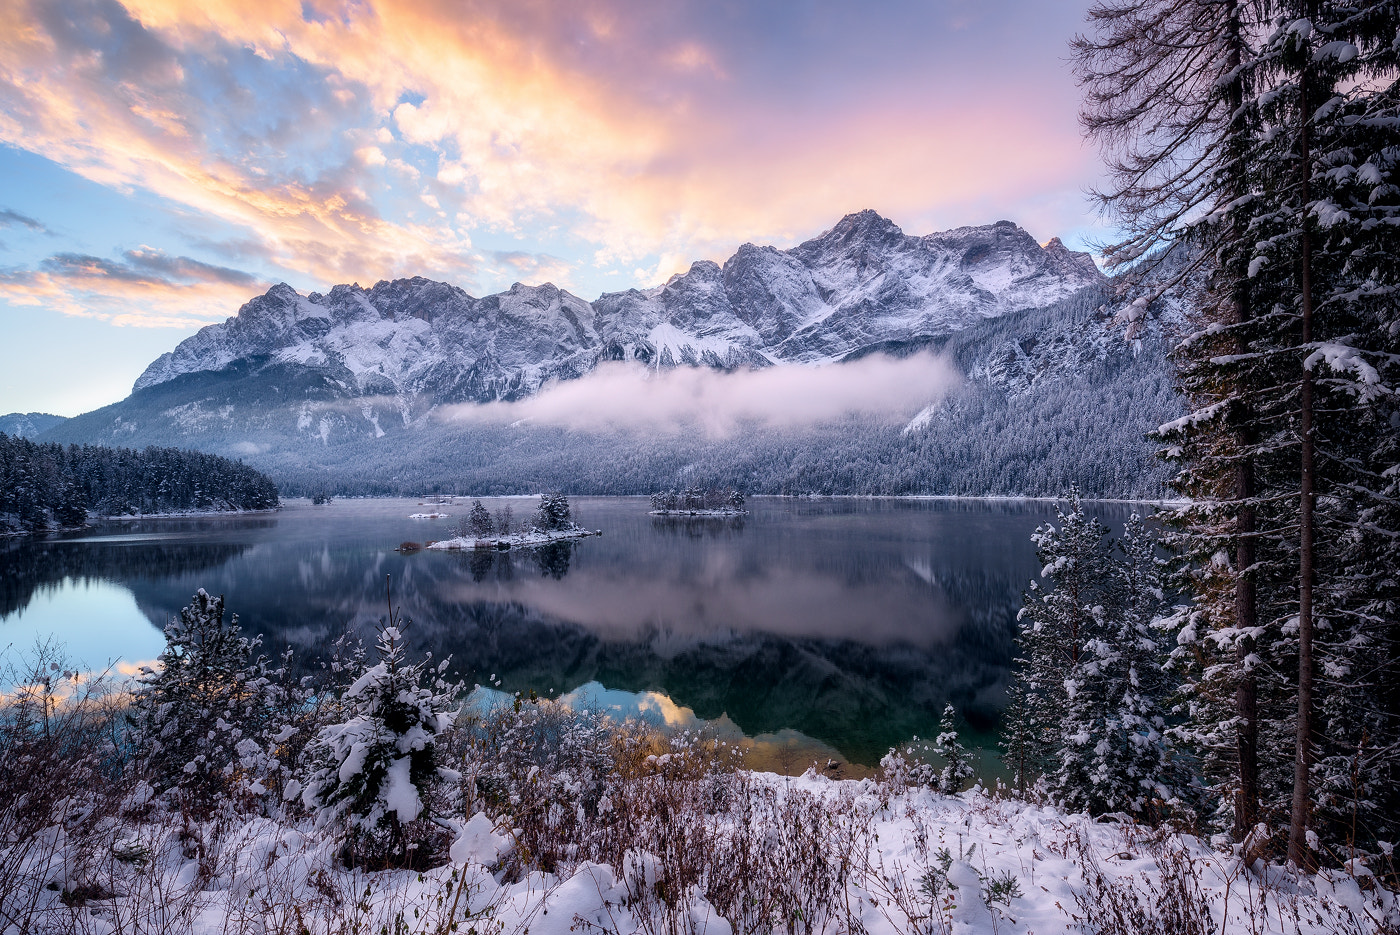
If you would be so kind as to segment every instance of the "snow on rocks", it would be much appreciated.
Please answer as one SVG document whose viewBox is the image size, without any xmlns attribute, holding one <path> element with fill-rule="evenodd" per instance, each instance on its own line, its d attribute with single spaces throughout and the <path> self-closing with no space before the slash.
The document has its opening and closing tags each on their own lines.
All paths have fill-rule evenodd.
<svg viewBox="0 0 1400 935">
<path fill-rule="evenodd" d="M 571 529 L 549 530 L 533 529 L 525 533 L 484 537 L 460 536 L 427 544 L 426 549 L 453 551 L 461 550 L 526 548 L 541 546 L 557 541 L 582 538 L 601 534 L 601 530 L 590 530 L 579 527 Z"/>
</svg>

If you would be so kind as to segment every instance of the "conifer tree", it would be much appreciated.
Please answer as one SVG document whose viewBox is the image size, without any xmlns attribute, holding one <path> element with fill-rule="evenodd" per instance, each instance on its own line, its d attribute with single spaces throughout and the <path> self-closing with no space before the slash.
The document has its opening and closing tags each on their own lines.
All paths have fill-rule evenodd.
<svg viewBox="0 0 1400 935">
<path fill-rule="evenodd" d="M 1171 256 L 1177 243 L 1189 245 L 1191 259 L 1157 287 L 1177 286 L 1190 293 L 1201 330 L 1186 340 L 1181 386 L 1194 412 L 1182 427 L 1210 426 L 1189 453 L 1178 439 L 1172 451 L 1208 470 L 1208 496 L 1175 520 L 1188 530 L 1180 547 L 1198 556 L 1233 555 L 1233 564 L 1219 568 L 1197 620 L 1198 631 L 1219 633 L 1235 663 L 1218 668 L 1220 687 L 1211 695 L 1223 726 L 1213 745 L 1218 760 L 1231 769 L 1228 798 L 1237 837 L 1247 832 L 1257 817 L 1259 744 L 1253 645 L 1258 621 L 1255 594 L 1256 437 L 1250 398 L 1231 367 L 1192 369 L 1196 359 L 1246 361 L 1258 324 L 1247 276 L 1254 187 L 1249 171 L 1261 138 L 1254 96 L 1258 7 L 1239 0 L 1101 0 L 1088 12 L 1094 33 L 1074 40 L 1075 62 L 1085 92 L 1084 127 L 1104 148 L 1110 183 L 1099 198 L 1125 229 L 1125 238 L 1105 251 L 1115 266 L 1140 262 L 1150 268 Z M 1195 476 L 1178 479 L 1183 486 L 1205 486 Z"/>
<path fill-rule="evenodd" d="M 1022 790 L 1037 773 L 1039 785 L 1052 800 L 1066 807 L 1098 814 L 1113 810 L 1151 816 L 1157 802 L 1179 803 L 1173 760 L 1165 738 L 1160 665 L 1165 654 L 1156 637 L 1155 625 L 1164 604 L 1154 540 L 1138 516 L 1129 521 L 1123 545 L 1113 543 L 1103 525 L 1085 513 L 1077 491 L 1071 491 L 1054 524 L 1039 526 L 1033 536 L 1043 568 L 1041 575 L 1053 588 L 1032 581 L 1019 616 L 1021 656 L 1007 713 L 1008 761 Z"/>
<path fill-rule="evenodd" d="M 570 508 L 567 497 L 561 493 L 547 493 L 542 496 L 534 518 L 534 523 L 539 529 L 548 531 L 553 530 L 566 529 L 572 526 Z"/>
<path fill-rule="evenodd" d="M 86 495 L 81 486 L 70 478 L 64 482 L 58 503 L 55 509 L 55 518 L 61 527 L 72 528 L 82 526 L 87 522 L 88 512 Z"/>
<path fill-rule="evenodd" d="M 265 729 L 264 661 L 253 656 L 259 641 L 243 636 L 235 614 L 225 619 L 224 597 L 212 597 L 201 588 L 165 630 L 166 644 L 154 670 L 148 670 L 138 682 L 129 716 L 134 754 L 147 777 L 158 790 L 180 789 L 192 807 L 208 810 L 235 786 L 239 757 L 238 744 Z"/>
<path fill-rule="evenodd" d="M 471 534 L 477 538 L 483 538 L 492 535 L 493 523 L 490 513 L 482 504 L 480 500 L 474 500 L 468 519 L 468 527 Z"/>
<path fill-rule="evenodd" d="M 961 791 L 963 784 L 975 774 L 967 751 L 960 741 L 956 727 L 957 716 L 954 708 L 950 703 L 946 705 L 941 715 L 939 731 L 932 751 L 943 759 L 944 764 L 935 781 L 935 788 L 942 794 L 953 795 Z"/>
<path fill-rule="evenodd" d="M 393 613 L 380 626 L 376 648 L 379 661 L 365 669 L 339 700 L 349 719 L 323 728 L 314 740 L 311 754 L 314 767 L 302 790 L 302 803 L 316 814 L 318 826 L 334 826 L 346 833 L 353 859 L 368 858 L 408 860 L 412 824 L 429 813 L 436 788 L 454 774 L 444 766 L 436 743 L 441 733 L 451 727 L 455 715 L 450 709 L 457 689 L 440 679 L 447 660 L 430 670 L 426 662 L 408 663 L 402 637 L 403 621 Z"/>
</svg>

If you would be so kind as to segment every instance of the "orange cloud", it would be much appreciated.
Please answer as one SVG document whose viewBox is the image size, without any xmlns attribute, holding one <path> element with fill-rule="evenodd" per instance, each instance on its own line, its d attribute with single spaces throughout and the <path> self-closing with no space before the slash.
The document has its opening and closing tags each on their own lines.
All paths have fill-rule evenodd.
<svg viewBox="0 0 1400 935">
<path fill-rule="evenodd" d="M 640 267 L 639 276 L 655 281 L 699 256 L 719 257 L 744 240 L 787 242 L 815 233 L 845 212 L 871 206 L 902 222 L 967 223 L 990 221 L 974 212 L 1050 189 L 1076 189 L 1086 164 L 1070 109 L 1047 107 L 1017 75 L 989 75 L 943 96 L 917 83 L 876 89 L 879 95 L 783 111 L 753 79 L 742 80 L 721 45 L 658 22 L 653 8 L 620 11 L 605 1 L 379 0 L 373 3 L 326 0 L 125 0 L 133 29 L 159 46 L 135 74 L 113 76 L 111 63 L 60 42 L 44 24 L 64 2 L 75 16 L 99 17 L 80 0 L 0 0 L 0 141 L 32 150 L 107 186 L 143 188 L 251 232 L 274 264 L 326 283 L 422 273 L 461 280 L 529 264 L 494 261 L 474 251 L 470 231 L 521 232 L 564 223 L 598 267 Z M 234 118 L 219 119 L 191 87 L 181 61 L 227 58 L 229 50 L 250 49 L 271 67 L 305 68 L 326 85 L 325 102 L 297 112 L 304 124 L 287 132 L 316 140 L 323 164 L 316 175 L 258 139 L 237 151 L 221 138 L 238 130 Z M 567 278 L 569 264 L 542 258 L 529 269 Z"/>
</svg>

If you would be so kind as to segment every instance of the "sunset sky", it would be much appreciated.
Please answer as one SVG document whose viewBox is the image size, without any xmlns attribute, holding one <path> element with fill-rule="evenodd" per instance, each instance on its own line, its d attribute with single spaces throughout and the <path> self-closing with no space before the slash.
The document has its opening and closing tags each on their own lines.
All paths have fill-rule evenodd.
<svg viewBox="0 0 1400 935">
<path fill-rule="evenodd" d="M 1083 0 L 936 0 L 899 2 L 603 0 L 345 0 L 0 0 L 0 412 L 39 410 L 71 415 L 123 398 L 145 365 L 203 324 L 222 320 L 271 283 L 285 281 L 302 291 L 418 274 L 459 284 L 475 295 L 548 280 L 591 300 L 600 293 L 659 283 L 697 258 L 723 259 L 745 240 L 791 247 L 856 209 L 874 208 L 913 234 L 1010 218 L 1043 241 L 1060 234 L 1073 247 L 1093 238 L 1098 222 L 1083 191 L 1096 180 L 1097 156 L 1080 138 L 1066 41 L 1082 26 Z"/>
</svg>

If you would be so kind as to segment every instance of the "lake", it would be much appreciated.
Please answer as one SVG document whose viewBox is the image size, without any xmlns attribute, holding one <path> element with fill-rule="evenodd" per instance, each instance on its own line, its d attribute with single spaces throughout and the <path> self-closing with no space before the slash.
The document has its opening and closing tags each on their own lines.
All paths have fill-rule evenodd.
<svg viewBox="0 0 1400 935">
<path fill-rule="evenodd" d="M 23 653 L 45 638 L 60 640 L 73 663 L 131 671 L 163 647 L 161 628 L 200 587 L 219 594 L 269 653 L 290 645 L 302 660 L 313 660 L 348 629 L 372 642 L 375 622 L 386 614 L 386 575 L 395 606 L 412 622 L 405 633 L 414 651 L 452 656 L 454 668 L 485 691 L 563 696 L 672 727 L 703 727 L 752 742 L 751 764 L 789 772 L 835 758 L 843 775 L 859 775 L 891 746 L 915 736 L 933 737 L 944 702 L 951 701 L 967 720 L 969 743 L 990 749 L 1014 652 L 1015 615 L 1026 583 L 1039 571 L 1029 533 L 1055 514 L 1052 504 L 1027 501 L 754 498 L 742 519 L 652 518 L 646 498 L 572 498 L 576 519 L 604 535 L 533 550 L 475 553 L 395 552 L 398 543 L 450 537 L 471 506 L 468 498 L 440 504 L 414 499 L 340 500 L 321 506 L 293 500 L 277 513 L 231 517 L 152 519 L 106 523 L 67 538 L 0 542 L 0 647 Z M 1092 504 L 1092 511 L 1116 531 L 1132 510 L 1124 504 Z M 530 498 L 486 498 L 493 511 L 509 503 L 519 519 L 534 510 Z M 408 515 L 436 507 L 451 518 L 415 521 Z"/>
</svg>

